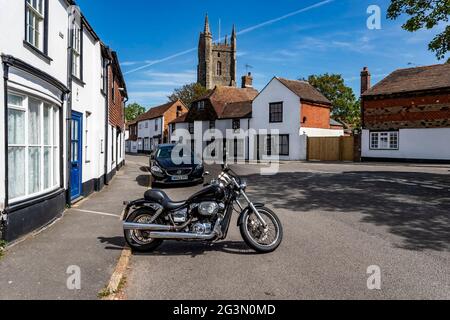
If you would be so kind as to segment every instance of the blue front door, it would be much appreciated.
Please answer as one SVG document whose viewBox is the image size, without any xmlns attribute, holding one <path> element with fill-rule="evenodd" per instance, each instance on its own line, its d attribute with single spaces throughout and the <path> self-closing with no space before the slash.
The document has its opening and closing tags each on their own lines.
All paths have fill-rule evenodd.
<svg viewBox="0 0 450 320">
<path fill-rule="evenodd" d="M 71 198 L 72 200 L 77 198 L 81 196 L 82 188 L 82 114 L 76 112 L 72 112 L 71 129 L 71 169 L 70 176 Z"/>
</svg>

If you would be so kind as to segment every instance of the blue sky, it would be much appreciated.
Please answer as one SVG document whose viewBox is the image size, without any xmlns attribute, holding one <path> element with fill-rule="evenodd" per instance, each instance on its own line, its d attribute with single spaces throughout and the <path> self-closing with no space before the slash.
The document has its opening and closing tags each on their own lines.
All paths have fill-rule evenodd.
<svg viewBox="0 0 450 320">
<path fill-rule="evenodd" d="M 313 74 L 332 73 L 342 74 L 347 84 L 359 94 L 359 74 L 362 67 L 369 66 L 375 83 L 395 69 L 439 63 L 433 54 L 427 50 L 428 42 L 445 26 L 441 25 L 434 29 L 410 33 L 400 29 L 405 18 L 395 21 L 386 20 L 385 16 L 390 0 L 328 0 L 321 5 L 296 14 L 289 14 L 322 2 L 323 0 L 234 1 L 178 0 L 165 1 L 121 0 L 77 0 L 82 11 L 103 41 L 117 51 L 127 83 L 131 103 L 137 102 L 148 108 L 165 102 L 173 89 L 196 80 L 197 51 L 189 51 L 197 46 L 199 34 L 203 27 L 205 13 L 208 13 L 214 38 L 218 38 L 219 18 L 221 22 L 221 35 L 230 34 L 234 22 L 238 33 L 238 75 L 246 73 L 246 65 L 250 65 L 254 78 L 254 86 L 260 90 L 274 75 L 295 79 Z M 366 26 L 368 15 L 366 11 L 369 5 L 379 5 L 382 11 L 381 30 L 369 30 Z"/>
</svg>

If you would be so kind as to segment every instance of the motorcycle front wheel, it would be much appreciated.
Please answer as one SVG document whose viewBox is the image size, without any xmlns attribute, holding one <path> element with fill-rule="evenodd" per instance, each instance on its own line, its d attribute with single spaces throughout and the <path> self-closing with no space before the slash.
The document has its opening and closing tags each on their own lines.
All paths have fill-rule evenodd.
<svg viewBox="0 0 450 320">
<path fill-rule="evenodd" d="M 266 207 L 257 208 L 259 213 L 266 223 L 268 227 L 264 228 L 264 227 L 256 215 L 253 211 L 247 211 L 242 218 L 242 222 L 240 226 L 240 231 L 243 238 L 247 245 L 259 253 L 268 253 L 272 252 L 278 248 L 282 241 L 283 235 L 283 231 L 281 223 L 279 219 L 275 213 Z"/>
<path fill-rule="evenodd" d="M 164 241 L 160 239 L 153 239 L 149 237 L 149 231 L 129 230 L 124 230 L 125 239 L 128 244 L 134 251 L 141 252 L 150 252 L 156 250 Z M 146 224 L 150 222 L 155 213 L 151 210 L 146 208 L 141 208 L 131 213 L 127 219 L 127 222 L 134 223 Z M 157 223 L 158 219 L 155 223 Z"/>
</svg>

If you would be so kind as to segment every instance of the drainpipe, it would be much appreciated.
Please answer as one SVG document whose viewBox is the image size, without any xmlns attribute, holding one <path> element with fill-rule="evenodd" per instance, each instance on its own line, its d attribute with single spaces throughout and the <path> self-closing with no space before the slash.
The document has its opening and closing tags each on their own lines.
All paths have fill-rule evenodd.
<svg viewBox="0 0 450 320">
<path fill-rule="evenodd" d="M 125 151 L 126 147 L 126 143 L 125 136 L 126 132 L 125 123 L 124 124 L 123 139 L 122 151 L 123 155 L 123 165 L 121 166 L 125 166 L 126 162 L 125 157 L 126 153 Z M 129 100 L 129 98 L 127 96 L 124 100 L 123 104 L 123 108 L 124 122 L 125 122 L 126 122 L 125 115 L 125 110 L 126 104 Z"/>
<path fill-rule="evenodd" d="M 107 59 L 104 67 L 105 69 L 105 77 L 104 81 L 106 81 L 106 89 L 105 110 L 105 152 L 104 169 L 105 173 L 104 178 L 104 184 L 107 185 L 109 184 L 108 177 L 108 157 L 109 145 L 108 147 L 109 139 L 108 140 L 109 132 L 109 97 L 110 93 L 109 80 L 109 67 L 112 63 L 111 60 Z"/>
<path fill-rule="evenodd" d="M 250 131 L 250 124 L 251 120 L 252 119 L 248 118 L 247 136 L 247 157 L 246 162 L 249 163 L 250 163 L 250 135 L 249 137 Z"/>
<path fill-rule="evenodd" d="M 5 62 L 3 62 L 3 66 L 4 90 L 4 144 L 5 142 L 4 148 L 5 164 L 4 162 L 5 175 L 4 188 L 5 192 L 4 201 L 4 208 L 0 212 L 0 240 L 3 240 L 5 236 L 7 224 L 7 218 L 8 196 L 8 161 L 7 157 L 8 153 L 8 118 L 7 95 L 8 91 L 7 89 L 8 85 L 9 73 L 9 65 Z"/>
<path fill-rule="evenodd" d="M 71 25 L 73 12 L 69 14 L 68 39 L 68 44 L 67 59 L 68 63 L 67 68 L 67 84 L 69 91 L 67 95 L 67 107 L 66 126 L 67 130 L 66 137 L 66 146 L 67 150 L 66 154 L 67 158 L 65 170 L 66 170 L 67 183 L 66 200 L 67 205 L 71 206 L 71 177 L 70 173 L 71 169 L 71 127 L 72 99 L 72 70 L 73 60 L 72 51 L 73 47 L 72 30 Z M 61 161 L 63 162 L 63 158 Z"/>
</svg>

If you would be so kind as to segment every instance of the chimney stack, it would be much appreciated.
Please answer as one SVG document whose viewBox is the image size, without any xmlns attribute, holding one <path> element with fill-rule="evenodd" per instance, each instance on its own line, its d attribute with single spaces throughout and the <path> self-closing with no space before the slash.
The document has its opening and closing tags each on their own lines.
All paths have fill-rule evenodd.
<svg viewBox="0 0 450 320">
<path fill-rule="evenodd" d="M 253 86 L 253 78 L 250 72 L 246 75 L 242 76 L 242 88 L 252 88 Z"/>
<path fill-rule="evenodd" d="M 371 88 L 371 75 L 369 70 L 368 67 L 364 67 L 362 71 L 361 72 L 361 95 L 367 91 Z"/>
</svg>

